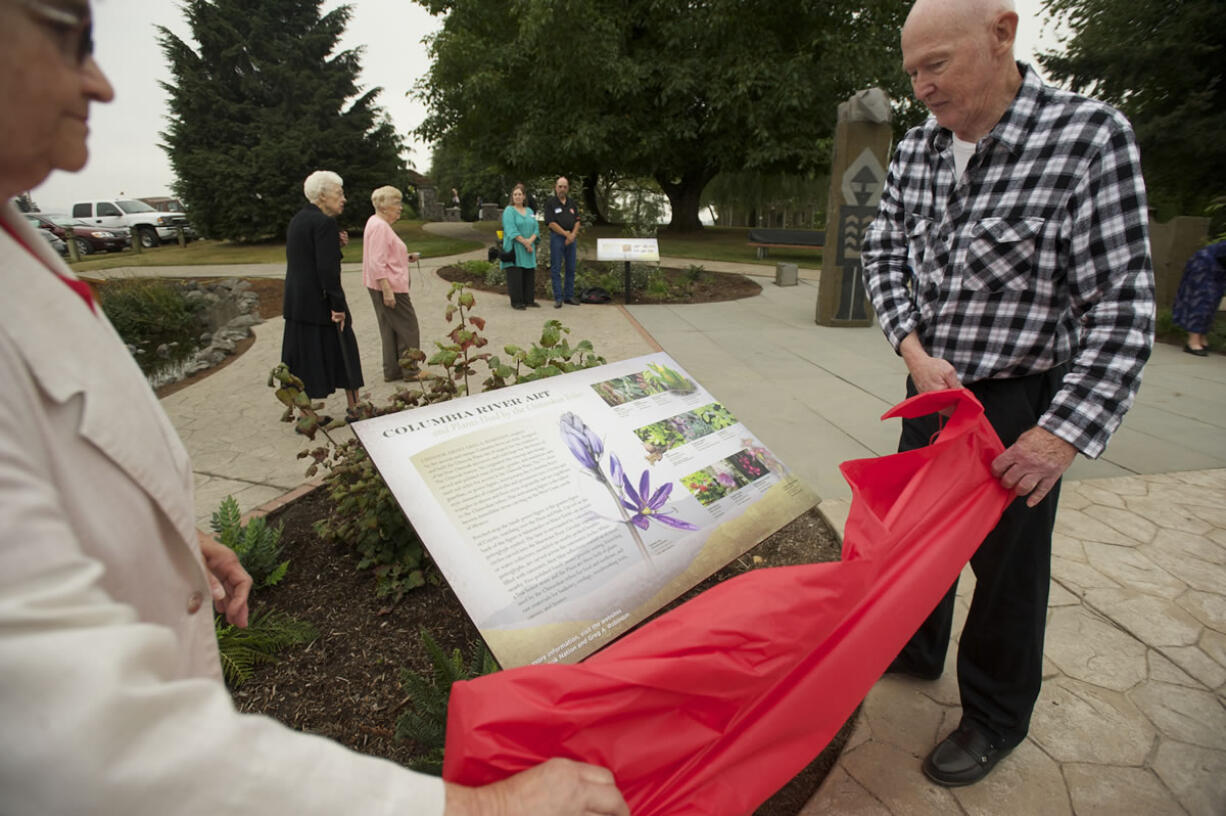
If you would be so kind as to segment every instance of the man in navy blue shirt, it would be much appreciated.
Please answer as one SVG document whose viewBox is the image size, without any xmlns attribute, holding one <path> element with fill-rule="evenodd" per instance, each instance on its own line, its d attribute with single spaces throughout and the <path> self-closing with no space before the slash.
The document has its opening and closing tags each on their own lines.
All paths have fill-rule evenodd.
<svg viewBox="0 0 1226 816">
<path fill-rule="evenodd" d="M 566 177 L 559 177 L 555 184 L 555 195 L 549 198 L 544 207 L 545 223 L 550 233 L 550 260 L 552 287 L 556 308 L 561 308 L 563 302 L 578 306 L 580 302 L 574 296 L 577 236 L 580 225 L 576 203 L 568 198 L 569 185 Z M 561 265 L 565 258 L 565 284 L 561 278 Z"/>
</svg>

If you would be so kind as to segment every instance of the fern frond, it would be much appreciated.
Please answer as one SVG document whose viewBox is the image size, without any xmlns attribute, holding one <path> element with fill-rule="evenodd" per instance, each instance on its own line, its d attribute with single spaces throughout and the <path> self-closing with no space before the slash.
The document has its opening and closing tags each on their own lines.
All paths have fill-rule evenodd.
<svg viewBox="0 0 1226 816">
<path fill-rule="evenodd" d="M 310 623 L 296 619 L 287 614 L 268 608 L 251 615 L 247 628 L 243 629 L 227 624 L 222 616 L 215 616 L 215 626 L 224 678 L 233 689 L 249 679 L 256 666 L 267 663 L 275 662 L 277 653 L 290 646 L 309 642 L 317 638 L 317 631 Z"/>
<path fill-rule="evenodd" d="M 241 528 L 241 516 L 237 502 L 233 496 L 227 496 L 221 503 L 218 509 L 211 515 L 211 528 L 217 536 L 219 541 L 231 549 L 236 549 Z"/>
</svg>

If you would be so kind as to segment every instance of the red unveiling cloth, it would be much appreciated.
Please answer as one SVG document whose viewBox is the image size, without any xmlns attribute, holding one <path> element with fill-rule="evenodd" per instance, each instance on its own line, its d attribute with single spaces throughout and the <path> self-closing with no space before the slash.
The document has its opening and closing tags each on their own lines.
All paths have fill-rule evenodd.
<svg viewBox="0 0 1226 816">
<path fill-rule="evenodd" d="M 449 707 L 444 778 L 470 786 L 498 780 L 557 755 L 610 767 L 635 816 L 737 816 L 751 812 L 818 755 L 950 585 L 1013 497 L 990 473 L 989 463 L 1004 450 L 973 395 L 962 389 L 922 394 L 901 404 L 882 417 L 925 415 L 950 406 L 957 406 L 938 438 L 929 447 L 890 456 L 846 462 L 841 467 L 853 493 L 841 562 L 755 571 L 725 582 L 639 629 L 578 665 L 545 665 L 508 670 L 454 686 Z"/>
</svg>

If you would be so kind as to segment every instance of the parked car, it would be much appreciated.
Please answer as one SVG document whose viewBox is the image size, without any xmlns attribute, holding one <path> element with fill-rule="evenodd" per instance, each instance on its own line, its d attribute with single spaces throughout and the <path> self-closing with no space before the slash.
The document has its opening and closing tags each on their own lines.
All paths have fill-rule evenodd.
<svg viewBox="0 0 1226 816">
<path fill-rule="evenodd" d="M 73 240 L 80 255 L 86 255 L 101 251 L 121 251 L 130 245 L 130 239 L 126 230 L 115 231 L 82 224 L 66 216 L 37 212 L 23 214 L 34 227 L 54 235 L 62 241 Z M 63 253 L 67 254 L 66 244 Z"/>
<path fill-rule="evenodd" d="M 71 217 L 89 225 L 117 230 L 124 229 L 133 231 L 144 247 L 156 247 L 164 240 L 176 239 L 178 229 L 182 228 L 188 240 L 197 237 L 183 213 L 162 213 L 142 201 L 125 199 L 77 202 L 72 206 Z"/>
<path fill-rule="evenodd" d="M 50 245 L 55 251 L 62 255 L 67 254 L 67 246 L 61 238 L 50 232 L 45 230 L 40 230 L 39 233 Z"/>
</svg>

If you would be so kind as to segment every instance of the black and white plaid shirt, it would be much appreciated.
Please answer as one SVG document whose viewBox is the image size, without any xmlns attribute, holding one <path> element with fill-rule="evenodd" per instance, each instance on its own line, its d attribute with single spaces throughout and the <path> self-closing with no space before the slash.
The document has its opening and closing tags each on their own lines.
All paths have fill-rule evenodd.
<svg viewBox="0 0 1226 816">
<path fill-rule="evenodd" d="M 1153 275 L 1148 248 L 1146 195 L 1134 136 L 1126 118 L 1105 104 L 1045 86 L 1031 68 L 1019 62 L 1024 82 L 1008 111 L 977 147 L 961 179 L 956 179 L 950 132 L 930 120 L 906 134 L 894 154 L 877 216 L 864 236 L 862 256 L 869 292 L 883 329 L 895 348 L 914 330 L 928 353 L 952 363 L 963 385 L 986 379 L 1026 376 L 1070 363 L 1061 389 L 1038 424 L 1092 457 L 1100 455 L 1131 403 L 1152 344 L 1154 312 Z"/>
</svg>

